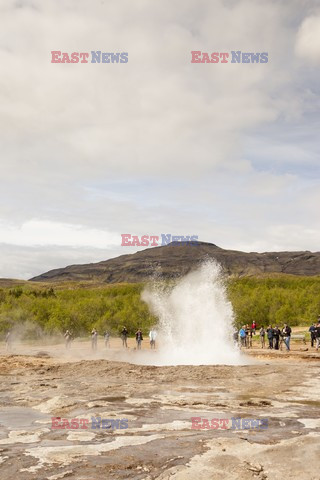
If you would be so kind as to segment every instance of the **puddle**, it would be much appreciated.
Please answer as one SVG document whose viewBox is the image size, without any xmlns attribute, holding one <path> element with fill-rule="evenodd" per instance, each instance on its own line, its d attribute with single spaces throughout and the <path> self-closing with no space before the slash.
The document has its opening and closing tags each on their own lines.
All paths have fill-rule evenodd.
<svg viewBox="0 0 320 480">
<path fill-rule="evenodd" d="M 0 425 L 11 429 L 18 428 L 22 429 L 31 427 L 34 423 L 42 421 L 46 423 L 48 422 L 47 416 L 41 413 L 36 411 L 32 408 L 26 407 L 2 407 L 0 413 Z"/>
<path fill-rule="evenodd" d="M 313 376 L 298 386 L 293 386 L 290 390 L 290 401 L 297 403 L 311 402 L 317 406 L 317 402 L 319 402 L 320 392 L 320 382 L 318 381 Z M 287 399 L 287 394 L 283 395 L 279 395 L 278 398 L 282 398 Z"/>
</svg>

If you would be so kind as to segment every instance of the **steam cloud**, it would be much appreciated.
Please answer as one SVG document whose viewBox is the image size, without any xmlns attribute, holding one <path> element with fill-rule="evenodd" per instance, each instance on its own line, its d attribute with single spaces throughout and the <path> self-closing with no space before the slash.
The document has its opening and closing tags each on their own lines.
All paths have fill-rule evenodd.
<svg viewBox="0 0 320 480">
<path fill-rule="evenodd" d="M 161 282 L 155 282 L 144 290 L 142 298 L 159 319 L 159 329 L 160 337 L 159 356 L 156 363 L 160 365 L 198 364 L 243 364 L 239 350 L 233 345 L 232 336 L 234 315 L 231 303 L 228 301 L 220 265 L 216 262 L 207 260 L 198 270 L 190 273 L 181 279 L 173 286 L 166 285 Z"/>
</svg>

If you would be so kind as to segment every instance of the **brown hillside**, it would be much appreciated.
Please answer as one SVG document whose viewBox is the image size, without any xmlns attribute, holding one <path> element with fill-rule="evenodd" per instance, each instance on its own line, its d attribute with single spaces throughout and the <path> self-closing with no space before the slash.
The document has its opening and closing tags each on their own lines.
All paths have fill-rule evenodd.
<svg viewBox="0 0 320 480">
<path fill-rule="evenodd" d="M 230 250 L 225 250 L 210 243 L 198 242 L 197 245 L 170 244 L 166 246 L 145 249 L 136 253 L 121 256 L 97 263 L 70 266 L 53 270 L 30 279 L 34 281 L 52 282 L 71 281 L 96 281 L 108 283 L 131 282 L 142 282 L 148 280 L 158 266 L 164 278 L 172 278 L 187 273 L 198 266 L 200 262 L 208 258 L 216 259 L 222 266 L 227 275 L 256 275 L 278 273 L 312 276 L 320 274 L 320 252 L 312 253 L 308 251 L 292 252 L 248 253 Z"/>
</svg>

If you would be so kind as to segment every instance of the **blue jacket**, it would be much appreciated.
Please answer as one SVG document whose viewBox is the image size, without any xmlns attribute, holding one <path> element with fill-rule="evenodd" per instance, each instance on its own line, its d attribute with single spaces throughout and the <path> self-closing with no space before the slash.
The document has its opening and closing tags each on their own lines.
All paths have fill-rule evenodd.
<svg viewBox="0 0 320 480">
<path fill-rule="evenodd" d="M 240 329 L 239 334 L 241 338 L 244 338 L 246 336 L 245 331 L 244 329 Z"/>
</svg>

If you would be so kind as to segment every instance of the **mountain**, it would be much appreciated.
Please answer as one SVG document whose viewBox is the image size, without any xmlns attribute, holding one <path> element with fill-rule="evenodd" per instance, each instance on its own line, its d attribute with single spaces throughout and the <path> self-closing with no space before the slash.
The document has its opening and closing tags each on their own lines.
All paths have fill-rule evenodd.
<svg viewBox="0 0 320 480">
<path fill-rule="evenodd" d="M 255 275 L 280 273 L 306 276 L 320 275 L 320 252 L 312 253 L 308 251 L 296 252 L 285 252 L 249 253 L 223 249 L 211 243 L 198 242 L 197 245 L 193 245 L 174 243 L 165 246 L 150 248 L 132 254 L 122 255 L 118 257 L 97 263 L 78 265 L 73 265 L 49 271 L 31 279 L 31 281 L 44 282 L 79 281 L 96 281 L 108 283 L 133 282 L 142 282 L 148 280 L 158 267 L 164 278 L 173 278 L 187 273 L 197 267 L 201 261 L 210 258 L 216 259 L 222 266 L 224 271 L 229 275 Z"/>
</svg>

